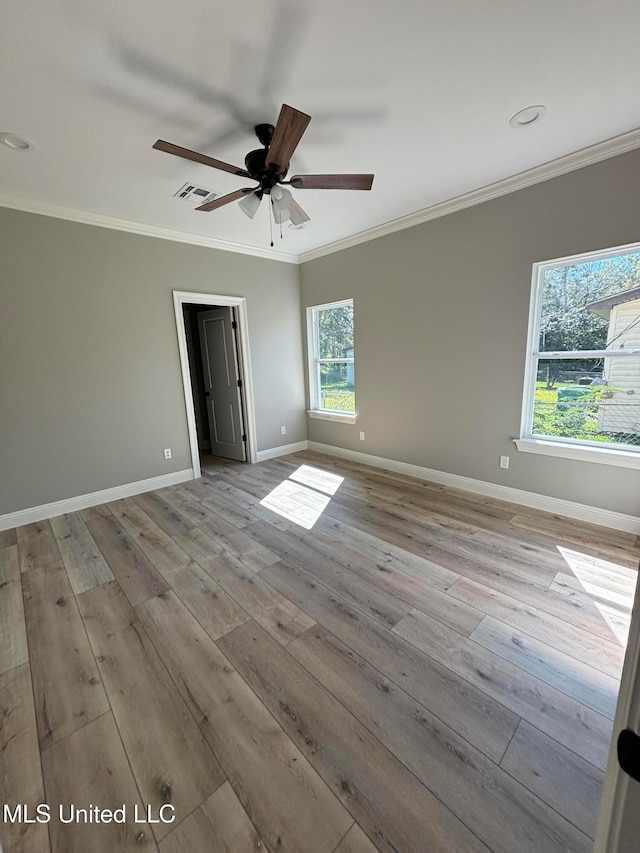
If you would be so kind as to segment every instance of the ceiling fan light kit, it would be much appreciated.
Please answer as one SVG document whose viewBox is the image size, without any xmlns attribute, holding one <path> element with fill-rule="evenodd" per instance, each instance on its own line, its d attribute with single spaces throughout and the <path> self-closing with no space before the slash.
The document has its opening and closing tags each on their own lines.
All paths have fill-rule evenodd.
<svg viewBox="0 0 640 853">
<path fill-rule="evenodd" d="M 271 196 L 274 208 L 280 211 L 284 211 L 288 209 L 293 200 L 293 196 L 289 190 L 278 185 L 272 187 Z"/>
<path fill-rule="evenodd" d="M 285 223 L 290 219 L 290 215 L 287 209 L 279 209 L 272 205 L 272 212 L 274 221 L 277 225 L 281 225 Z"/>
<path fill-rule="evenodd" d="M 260 124 L 255 126 L 256 137 L 263 147 L 249 152 L 245 158 L 245 170 L 208 156 L 162 140 L 157 140 L 154 149 L 256 181 L 257 186 L 243 188 L 200 205 L 195 210 L 209 212 L 237 200 L 241 209 L 249 218 L 253 219 L 264 195 L 269 195 L 269 204 L 274 222 L 279 225 L 291 219 L 291 227 L 302 228 L 310 217 L 294 199 L 292 193 L 283 184 L 287 184 L 295 189 L 336 189 L 371 190 L 374 174 L 346 174 L 296 175 L 286 182 L 290 161 L 311 119 L 308 115 L 283 103 L 276 125 Z"/>
<path fill-rule="evenodd" d="M 238 205 L 243 212 L 251 219 L 253 219 L 260 205 L 262 195 L 262 191 L 258 190 L 258 191 L 248 194 L 238 202 Z"/>
</svg>

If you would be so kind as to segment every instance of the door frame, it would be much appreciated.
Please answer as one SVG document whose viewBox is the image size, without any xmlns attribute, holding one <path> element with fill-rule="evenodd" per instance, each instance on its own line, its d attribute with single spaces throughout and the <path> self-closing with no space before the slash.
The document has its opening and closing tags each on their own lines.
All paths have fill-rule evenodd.
<svg viewBox="0 0 640 853">
<path fill-rule="evenodd" d="M 617 739 L 623 729 L 629 728 L 637 733 L 640 731 L 640 703 L 638 695 L 640 691 L 640 578 L 636 586 L 629 633 L 624 661 L 609 753 L 602 794 L 594 847 L 594 853 L 615 853 L 622 850 L 622 824 L 627 792 L 630 784 L 637 784 L 620 767 L 617 755 Z"/>
<path fill-rule="evenodd" d="M 245 297 L 187 292 L 181 291 L 173 291 L 173 298 L 179 353 L 193 473 L 195 479 L 200 477 L 201 473 L 194 403 L 191 382 L 191 371 L 189 362 L 183 312 L 183 304 L 198 304 L 219 307 L 230 306 L 237 310 L 237 332 L 239 371 L 242 382 L 243 397 L 244 423 L 247 440 L 246 449 L 247 461 L 251 463 L 257 462 L 257 440 L 254 401 L 248 333 L 248 317 Z"/>
</svg>

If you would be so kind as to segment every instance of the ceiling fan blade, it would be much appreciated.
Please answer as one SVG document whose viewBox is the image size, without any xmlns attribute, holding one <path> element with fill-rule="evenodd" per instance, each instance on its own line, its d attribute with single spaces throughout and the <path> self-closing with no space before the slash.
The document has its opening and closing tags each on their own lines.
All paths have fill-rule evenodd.
<svg viewBox="0 0 640 853">
<path fill-rule="evenodd" d="M 311 220 L 309 216 L 295 200 L 292 201 L 288 208 L 288 209 L 292 225 L 301 225 Z"/>
<path fill-rule="evenodd" d="M 162 140 L 157 140 L 152 148 L 189 160 L 240 176 L 249 178 L 252 176 L 245 170 L 240 168 L 202 154 Z"/>
<path fill-rule="evenodd" d="M 299 175 L 293 176 L 290 180 L 290 184 L 297 189 L 338 189 L 361 190 L 370 190 L 372 186 L 374 174 L 325 174 L 323 175 Z"/>
<path fill-rule="evenodd" d="M 285 171 L 296 148 L 311 119 L 310 116 L 283 103 L 275 128 L 271 143 L 267 154 L 266 167 L 276 166 L 279 171 Z"/>
<path fill-rule="evenodd" d="M 250 193 L 254 192 L 256 188 L 244 188 L 217 198 L 194 209 L 200 211 L 209 212 L 237 200 Z"/>
</svg>

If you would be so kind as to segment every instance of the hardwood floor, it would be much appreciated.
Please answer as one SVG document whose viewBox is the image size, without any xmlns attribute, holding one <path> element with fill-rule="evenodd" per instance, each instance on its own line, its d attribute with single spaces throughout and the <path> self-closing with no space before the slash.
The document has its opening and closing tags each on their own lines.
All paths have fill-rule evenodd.
<svg viewBox="0 0 640 853">
<path fill-rule="evenodd" d="M 52 853 L 154 850 L 160 853 L 246 853 L 260 849 L 273 853 L 426 853 L 477 851 L 547 853 L 591 850 L 640 555 L 638 538 L 306 451 L 253 466 L 205 459 L 202 479 L 4 532 L 0 538 L 0 801 L 25 805 L 30 819 L 41 802 L 51 806 L 51 823 L 0 823 L 4 853 Z M 126 807 L 126 822 L 61 822 L 57 807 L 109 809 Z"/>
</svg>

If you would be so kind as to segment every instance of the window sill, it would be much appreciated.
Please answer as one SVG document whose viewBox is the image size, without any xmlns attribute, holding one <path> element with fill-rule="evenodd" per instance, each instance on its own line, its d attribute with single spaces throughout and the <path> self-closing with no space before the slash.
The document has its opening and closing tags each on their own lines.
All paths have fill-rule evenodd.
<svg viewBox="0 0 640 853">
<path fill-rule="evenodd" d="M 326 411 L 316 410 L 307 410 L 307 414 L 312 418 L 345 423 L 355 424 L 358 416 L 354 414 L 338 413 L 334 413 Z"/>
<path fill-rule="evenodd" d="M 581 461 L 592 462 L 633 469 L 640 469 L 640 452 L 628 451 L 571 444 L 532 438 L 513 439 L 518 451 L 565 458 Z"/>
</svg>

